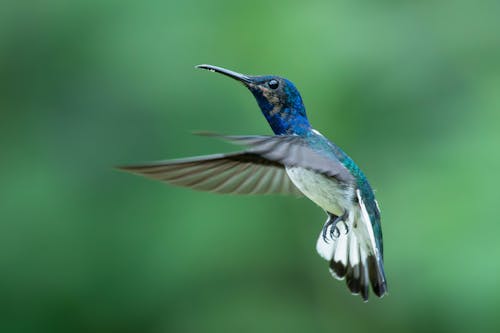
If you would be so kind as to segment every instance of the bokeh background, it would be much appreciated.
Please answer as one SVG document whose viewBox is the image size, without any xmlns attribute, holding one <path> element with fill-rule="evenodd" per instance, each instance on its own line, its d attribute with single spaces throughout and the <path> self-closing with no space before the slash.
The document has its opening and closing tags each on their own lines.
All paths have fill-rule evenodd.
<svg viewBox="0 0 500 333">
<path fill-rule="evenodd" d="M 1 2 L 0 25 L 0 332 L 258 332 L 498 332 L 500 328 L 499 192 L 500 148 L 500 1 L 278 1 L 177 1 L 49 0 Z M 315 252 L 315 241 L 326 216 L 308 200 L 279 196 L 253 197 L 216 195 L 172 187 L 114 170 L 114 165 L 235 150 L 222 142 L 190 135 L 191 130 L 208 130 L 231 134 L 271 134 L 250 93 L 230 79 L 193 69 L 198 63 L 209 63 L 251 74 L 278 74 L 292 79 L 302 92 L 313 125 L 346 150 L 363 168 L 376 191 L 382 209 L 389 296 L 381 300 L 373 298 L 366 304 L 350 294 L 343 283 L 330 278 L 326 263 Z"/>
</svg>

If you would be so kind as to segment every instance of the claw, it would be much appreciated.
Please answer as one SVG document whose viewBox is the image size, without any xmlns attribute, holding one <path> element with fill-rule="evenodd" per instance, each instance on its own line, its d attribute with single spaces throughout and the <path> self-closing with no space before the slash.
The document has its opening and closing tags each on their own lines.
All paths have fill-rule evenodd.
<svg viewBox="0 0 500 333">
<path fill-rule="evenodd" d="M 328 218 L 324 225 L 322 229 L 322 237 L 324 242 L 329 243 L 327 236 L 328 227 L 333 223 L 332 218 L 332 214 L 331 216 L 329 213 Z"/>
<path fill-rule="evenodd" d="M 330 238 L 338 238 L 341 234 L 341 232 L 338 223 L 342 223 L 344 231 L 345 232 L 342 232 L 343 235 L 347 235 L 349 232 L 349 227 L 347 223 L 342 219 L 337 222 L 335 226 L 330 229 Z"/>
<path fill-rule="evenodd" d="M 347 212 L 346 212 L 341 216 L 337 216 L 330 213 L 328 213 L 328 218 L 323 227 L 322 232 L 322 236 L 323 240 L 327 243 L 329 243 L 327 235 L 328 229 L 330 226 L 330 230 L 329 237 L 330 239 L 334 239 L 339 237 L 341 233 L 337 225 L 339 223 L 338 222 L 342 221 L 346 230 L 345 233 L 346 235 L 349 231 L 349 229 L 345 220 L 347 216 Z"/>
<path fill-rule="evenodd" d="M 347 235 L 348 234 L 350 229 L 349 228 L 348 224 L 344 221 L 345 231 L 344 235 Z"/>
<path fill-rule="evenodd" d="M 340 231 L 338 227 L 339 226 L 335 226 L 334 228 L 333 226 L 331 230 L 330 228 L 330 238 L 338 238 L 340 235 Z"/>
</svg>

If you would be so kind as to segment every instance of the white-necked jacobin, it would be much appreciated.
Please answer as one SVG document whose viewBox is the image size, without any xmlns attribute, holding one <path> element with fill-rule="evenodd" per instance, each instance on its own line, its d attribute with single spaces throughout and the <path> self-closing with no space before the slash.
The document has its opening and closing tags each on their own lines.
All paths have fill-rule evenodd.
<svg viewBox="0 0 500 333">
<path fill-rule="evenodd" d="M 156 162 L 145 165 L 121 167 L 121 169 L 180 186 L 220 193 L 251 194 L 283 193 L 290 194 L 303 194 L 323 209 L 328 216 L 317 241 L 317 251 L 324 259 L 328 260 L 331 274 L 338 279 L 345 279 L 352 294 L 360 294 L 364 301 L 368 300 L 370 283 L 374 293 L 380 298 L 388 292 L 383 264 L 383 247 L 379 208 L 372 189 L 363 173 L 350 157 L 311 126 L 308 120 L 302 98 L 293 83 L 279 76 L 249 76 L 212 65 L 200 65 L 196 67 L 223 74 L 239 81 L 251 91 L 275 135 L 271 136 L 224 136 L 209 134 L 248 147 L 244 151 L 226 154 L 219 154 Z"/>
</svg>

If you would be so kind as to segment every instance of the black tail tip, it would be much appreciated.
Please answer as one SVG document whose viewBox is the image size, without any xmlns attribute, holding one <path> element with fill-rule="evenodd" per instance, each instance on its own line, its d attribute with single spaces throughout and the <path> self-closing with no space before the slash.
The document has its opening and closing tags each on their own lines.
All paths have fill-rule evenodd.
<svg viewBox="0 0 500 333">
<path fill-rule="evenodd" d="M 333 260 L 331 260 L 329 265 L 332 275 L 333 275 L 338 279 L 343 279 L 345 276 L 347 272 L 347 267 L 341 262 L 340 261 L 336 262 Z"/>
<path fill-rule="evenodd" d="M 386 282 L 385 281 L 380 284 L 378 283 L 372 284 L 372 287 L 374 294 L 380 298 L 383 297 L 388 294 L 388 290 Z"/>
<path fill-rule="evenodd" d="M 375 295 L 380 298 L 384 296 L 388 293 L 388 289 L 383 270 L 383 264 L 378 262 L 374 256 L 369 256 L 367 261 L 363 264 L 349 265 L 345 266 L 342 262 L 338 262 L 331 260 L 329 264 L 330 271 L 334 277 L 341 279 L 345 278 L 347 286 L 351 293 L 356 295 L 360 295 L 364 302 L 368 302 L 370 286 Z"/>
</svg>

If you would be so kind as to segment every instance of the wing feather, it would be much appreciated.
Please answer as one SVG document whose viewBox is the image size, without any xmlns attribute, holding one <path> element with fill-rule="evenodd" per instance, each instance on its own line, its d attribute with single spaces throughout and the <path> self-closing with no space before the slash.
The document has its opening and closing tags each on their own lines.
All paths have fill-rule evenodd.
<svg viewBox="0 0 500 333">
<path fill-rule="evenodd" d="M 248 146 L 247 150 L 238 153 L 218 154 L 182 159 L 162 161 L 143 165 L 121 167 L 120 169 L 131 172 L 179 186 L 189 187 L 198 190 L 220 193 L 249 194 L 281 193 L 286 194 L 301 194 L 286 174 L 286 167 L 302 167 L 334 178 L 345 183 L 354 183 L 354 178 L 343 164 L 335 158 L 323 155 L 311 148 L 305 138 L 293 135 L 265 136 L 222 136 L 214 134 L 203 134 L 219 137 L 233 143 Z"/>
<path fill-rule="evenodd" d="M 192 188 L 197 190 L 221 193 L 246 194 L 256 194 L 279 193 L 300 195 L 299 191 L 287 176 L 285 168 L 282 164 L 266 159 L 254 153 L 248 152 L 227 154 L 219 154 L 183 159 L 163 161 L 143 165 L 119 167 L 120 169 L 169 183 L 174 185 Z"/>
</svg>

